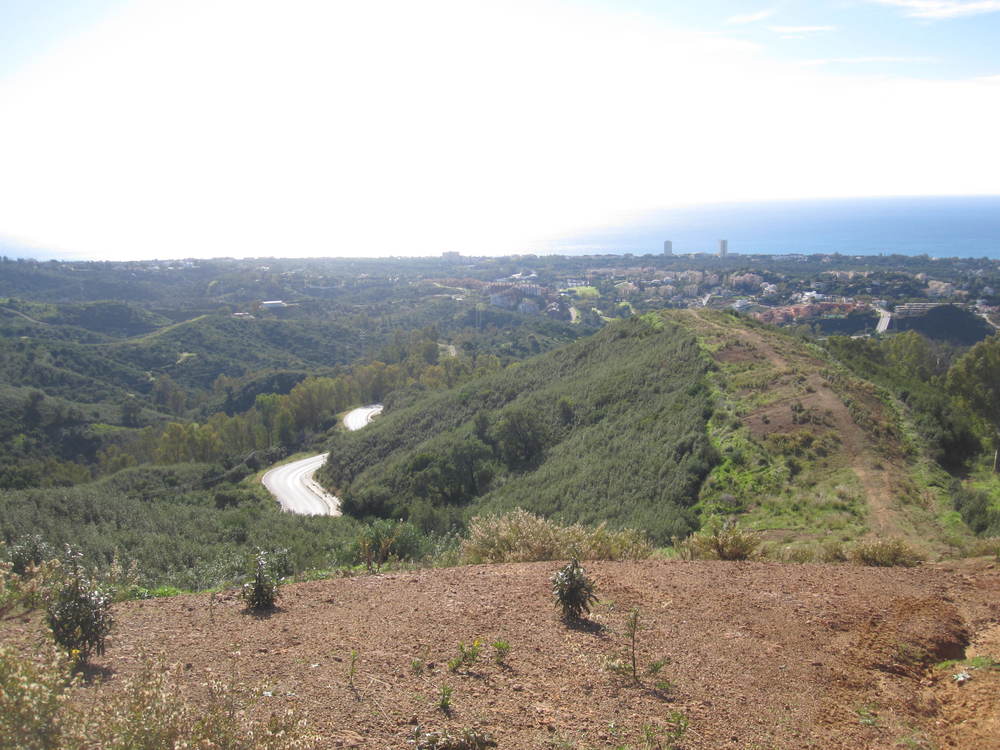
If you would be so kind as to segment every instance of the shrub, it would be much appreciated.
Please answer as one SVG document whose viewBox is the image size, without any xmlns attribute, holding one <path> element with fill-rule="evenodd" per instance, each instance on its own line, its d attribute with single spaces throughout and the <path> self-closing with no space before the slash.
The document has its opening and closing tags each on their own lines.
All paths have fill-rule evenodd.
<svg viewBox="0 0 1000 750">
<path fill-rule="evenodd" d="M 574 559 L 554 574 L 552 578 L 552 589 L 556 604 L 561 610 L 564 621 L 569 622 L 575 622 L 580 620 L 584 614 L 589 614 L 591 604 L 597 601 L 593 582 L 587 577 L 584 568 Z"/>
<path fill-rule="evenodd" d="M 732 561 L 747 560 L 755 556 L 762 541 L 759 532 L 743 529 L 730 519 L 722 523 L 717 519 L 713 519 L 700 531 L 696 532 L 681 542 L 675 542 L 675 548 L 680 558 L 689 560 L 698 559 L 705 560 L 712 559 Z"/>
<path fill-rule="evenodd" d="M 0 747 L 28 750 L 55 750 L 60 747 L 60 729 L 59 714 L 63 704 L 62 693 L 77 680 L 71 678 L 67 657 L 50 644 L 34 661 L 21 658 L 11 649 L 0 645 Z"/>
<path fill-rule="evenodd" d="M 849 561 L 849 555 L 843 544 L 838 541 L 828 541 L 821 545 L 819 556 L 821 562 L 830 563 L 843 563 Z"/>
<path fill-rule="evenodd" d="M 80 663 L 86 662 L 92 654 L 102 655 L 105 649 L 105 640 L 113 625 L 113 619 L 111 611 L 112 597 L 109 593 L 88 578 L 80 563 L 78 554 L 67 551 L 69 563 L 69 575 L 54 596 L 47 609 L 47 622 L 57 643 L 69 652 Z"/>
<path fill-rule="evenodd" d="M 1000 537 L 986 537 L 975 539 L 968 543 L 962 551 L 963 555 L 967 557 L 993 556 L 1000 560 Z"/>
<path fill-rule="evenodd" d="M 266 723 L 250 723 L 241 700 L 232 688 L 219 683 L 208 684 L 208 693 L 195 703 L 186 701 L 173 683 L 170 671 L 147 663 L 137 674 L 124 678 L 121 688 L 86 706 L 66 700 L 67 691 L 78 682 L 67 659 L 54 648 L 29 660 L 0 646 L 0 747 L 26 750 L 159 750 L 163 748 L 225 748 L 229 750 L 304 750 L 315 745 L 294 715 L 271 716 Z"/>
<path fill-rule="evenodd" d="M 47 560 L 36 565 L 32 563 L 23 574 L 14 573 L 14 563 L 0 561 L 0 618 L 12 610 L 21 609 L 30 611 L 47 604 L 52 598 L 56 583 L 61 582 L 63 574 L 60 562 L 56 560 Z"/>
<path fill-rule="evenodd" d="M 459 643 L 457 656 L 448 662 L 448 667 L 449 671 L 455 672 L 464 667 L 470 667 L 478 661 L 480 654 L 482 645 L 478 640 L 474 640 L 468 647 L 463 643 Z"/>
<path fill-rule="evenodd" d="M 364 564 L 368 572 L 378 572 L 385 563 L 392 559 L 412 559 L 420 556 L 422 539 L 419 529 L 412 524 L 407 522 L 379 519 L 363 526 L 353 544 L 353 554 L 354 562 Z"/>
<path fill-rule="evenodd" d="M 510 643 L 505 640 L 499 639 L 492 644 L 494 651 L 494 662 L 502 667 L 505 663 L 511 649 Z"/>
<path fill-rule="evenodd" d="M 259 549 L 254 558 L 251 581 L 244 583 L 240 596 L 250 611 L 264 611 L 273 609 L 279 596 L 279 580 L 272 567 L 269 553 Z"/>
<path fill-rule="evenodd" d="M 632 529 L 609 531 L 604 524 L 594 527 L 588 527 L 578 524 L 563 526 L 521 509 L 503 515 L 490 515 L 473 518 L 469 525 L 469 537 L 461 542 L 460 559 L 464 564 L 547 561 L 571 558 L 589 560 L 641 560 L 649 557 L 653 548 L 643 533 Z"/>
<path fill-rule="evenodd" d="M 452 730 L 425 732 L 418 726 L 414 733 L 414 738 L 410 742 L 418 750 L 484 750 L 491 747 L 495 747 L 498 745 L 489 734 L 478 730 L 464 729 L 454 733 Z"/>
<path fill-rule="evenodd" d="M 850 553 L 850 559 L 855 564 L 878 567 L 891 567 L 895 566 L 912 567 L 919 565 L 924 561 L 924 556 L 909 545 L 905 540 L 898 538 L 877 538 L 872 540 L 862 541 L 855 544 Z"/>
<path fill-rule="evenodd" d="M 786 563 L 797 564 L 809 563 L 814 561 L 816 557 L 816 553 L 812 548 L 803 546 L 787 546 L 773 551 L 769 556 L 776 560 Z"/>
<path fill-rule="evenodd" d="M 38 535 L 28 535 L 11 546 L 9 554 L 13 572 L 19 575 L 31 574 L 32 569 L 39 567 L 44 561 L 55 558 L 56 554 L 52 547 L 48 544 Z"/>
</svg>

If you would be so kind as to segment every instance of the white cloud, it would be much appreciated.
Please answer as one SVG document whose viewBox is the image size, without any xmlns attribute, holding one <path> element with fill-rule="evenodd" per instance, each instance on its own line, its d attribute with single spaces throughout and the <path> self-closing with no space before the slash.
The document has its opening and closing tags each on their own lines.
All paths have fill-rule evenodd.
<svg viewBox="0 0 1000 750">
<path fill-rule="evenodd" d="M 792 64 L 770 62 L 752 45 L 722 37 L 675 31 L 648 21 L 544 0 L 436 0 L 346 4 L 309 0 L 279 4 L 261 0 L 148 0 L 135 6 L 0 86 L 0 232 L 13 240 L 108 258 L 240 255 L 358 255 L 525 251 L 544 238 L 638 211 L 686 202 L 869 195 L 998 193 L 1000 97 L 983 96 L 983 83 L 834 76 Z"/>
<path fill-rule="evenodd" d="M 824 25 L 815 25 L 813 26 L 770 26 L 769 29 L 776 33 L 788 35 L 803 35 L 836 31 L 837 27 Z"/>
<path fill-rule="evenodd" d="M 907 11 L 906 15 L 917 18 L 930 19 L 946 19 L 977 15 L 996 12 L 1000 12 L 1000 0 L 868 0 L 880 4 L 902 8 Z"/>
<path fill-rule="evenodd" d="M 937 58 L 923 57 L 868 56 L 870 57 L 848 57 L 817 59 L 805 61 L 801 64 L 805 66 L 817 66 L 839 64 L 846 64 L 850 65 L 859 64 L 877 64 L 884 63 L 907 64 L 921 64 L 938 62 Z"/>
<path fill-rule="evenodd" d="M 771 8 L 745 14 L 736 15 L 729 17 L 726 21 L 727 24 L 738 25 L 743 25 L 755 23 L 766 19 L 772 16 L 776 13 L 776 9 Z"/>
</svg>

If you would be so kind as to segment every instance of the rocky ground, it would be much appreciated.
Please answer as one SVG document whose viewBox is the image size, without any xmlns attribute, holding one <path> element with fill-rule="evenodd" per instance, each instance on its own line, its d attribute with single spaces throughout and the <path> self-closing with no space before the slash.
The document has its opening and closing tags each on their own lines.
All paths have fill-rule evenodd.
<svg viewBox="0 0 1000 750">
<path fill-rule="evenodd" d="M 264 617 L 246 613 L 236 591 L 118 604 L 116 631 L 81 698 L 94 700 L 154 656 L 176 665 L 183 691 L 196 700 L 212 678 L 234 682 L 256 695 L 254 710 L 264 715 L 291 708 L 306 719 L 325 747 L 406 748 L 416 729 L 475 728 L 491 733 L 501 748 L 666 748 L 686 722 L 680 748 L 1000 748 L 1000 670 L 967 669 L 972 679 L 960 686 L 953 678 L 963 665 L 935 666 L 946 660 L 985 655 L 1000 659 L 1000 564 L 982 559 L 904 569 L 874 569 L 845 565 L 697 562 L 592 563 L 586 567 L 597 583 L 600 600 L 585 627 L 566 627 L 552 604 L 549 579 L 557 563 L 478 566 L 332 579 L 285 586 L 278 610 Z M 610 661 L 630 659 L 624 625 L 635 608 L 640 611 L 637 643 L 638 682 L 607 668 Z M 37 634 L 37 622 L 3 622 L 3 638 L 26 640 Z M 483 645 L 478 660 L 451 671 L 447 663 L 476 641 Z M 495 641 L 508 641 L 511 651 L 502 665 L 493 660 Z M 669 660 L 656 677 L 642 674 L 656 660 Z M 442 690 L 450 689 L 450 707 L 440 707 Z"/>
</svg>

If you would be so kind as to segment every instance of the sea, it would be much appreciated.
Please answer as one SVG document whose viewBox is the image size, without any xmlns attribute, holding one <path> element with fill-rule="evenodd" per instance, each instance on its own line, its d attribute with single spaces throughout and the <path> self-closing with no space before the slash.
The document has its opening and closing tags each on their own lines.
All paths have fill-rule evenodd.
<svg viewBox="0 0 1000 750">
<path fill-rule="evenodd" d="M 715 204 L 652 211 L 611 226 L 599 227 L 555 239 L 545 251 L 566 254 L 631 253 L 662 253 L 664 240 L 672 240 L 674 254 L 718 252 L 720 239 L 727 239 L 730 254 L 838 253 L 848 255 L 896 254 L 1000 259 L 1000 195 L 996 196 L 868 198 Z"/>
</svg>

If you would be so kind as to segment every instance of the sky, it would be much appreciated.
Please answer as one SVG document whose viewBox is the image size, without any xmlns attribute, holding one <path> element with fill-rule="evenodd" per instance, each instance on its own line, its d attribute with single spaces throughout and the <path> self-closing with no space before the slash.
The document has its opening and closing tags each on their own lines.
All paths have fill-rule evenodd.
<svg viewBox="0 0 1000 750">
<path fill-rule="evenodd" d="M 703 203 L 870 196 L 1000 195 L 1000 0 L 428 0 L 0 0 L 0 246 L 7 254 L 118 260 L 181 257 L 428 255 L 453 250 L 471 254 L 525 252 L 563 235 L 612 225 L 640 212 Z"/>
</svg>

